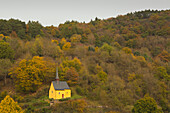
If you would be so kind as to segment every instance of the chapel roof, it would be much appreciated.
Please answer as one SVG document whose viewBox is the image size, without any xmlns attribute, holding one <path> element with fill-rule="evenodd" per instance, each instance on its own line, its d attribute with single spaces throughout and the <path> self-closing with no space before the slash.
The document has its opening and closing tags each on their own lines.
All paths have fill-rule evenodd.
<svg viewBox="0 0 170 113">
<path fill-rule="evenodd" d="M 52 81 L 53 85 L 55 90 L 59 90 L 70 89 L 66 81 Z"/>
</svg>

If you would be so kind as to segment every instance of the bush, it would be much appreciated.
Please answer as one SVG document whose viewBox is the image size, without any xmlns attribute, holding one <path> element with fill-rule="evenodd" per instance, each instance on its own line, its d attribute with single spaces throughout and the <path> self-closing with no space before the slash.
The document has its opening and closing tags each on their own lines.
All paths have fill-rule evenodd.
<svg viewBox="0 0 170 113">
<path fill-rule="evenodd" d="M 48 108 L 43 108 L 35 111 L 38 113 L 51 113 L 51 110 Z"/>
<path fill-rule="evenodd" d="M 0 101 L 4 99 L 7 95 L 8 94 L 7 91 L 4 91 L 0 93 Z"/>
<path fill-rule="evenodd" d="M 141 99 L 136 102 L 133 109 L 132 108 L 132 113 L 150 113 L 155 112 L 159 109 L 157 109 L 157 105 L 156 101 L 152 98 L 146 95 L 145 97 Z"/>
<path fill-rule="evenodd" d="M 36 92 L 36 98 L 40 98 L 42 96 L 48 96 L 48 93 L 49 87 L 46 87 L 44 88 L 40 91 Z"/>
<path fill-rule="evenodd" d="M 82 95 L 82 93 L 83 93 L 81 88 L 79 87 L 77 87 L 76 90 L 77 94 Z"/>
<path fill-rule="evenodd" d="M 22 102 L 24 98 L 22 96 L 16 95 L 12 95 L 12 97 L 15 101 L 20 102 Z"/>
<path fill-rule="evenodd" d="M 28 107 L 25 111 L 25 113 L 30 113 L 34 112 L 34 110 L 33 106 L 28 106 Z"/>
<path fill-rule="evenodd" d="M 86 111 L 86 108 L 87 104 L 85 100 L 79 100 L 81 99 L 77 100 L 70 100 L 66 102 L 62 103 L 58 103 L 53 107 L 53 111 L 57 111 L 58 113 L 63 112 L 64 109 L 64 112 L 73 113 L 73 112 L 76 113 L 74 112 L 82 113 Z"/>
</svg>

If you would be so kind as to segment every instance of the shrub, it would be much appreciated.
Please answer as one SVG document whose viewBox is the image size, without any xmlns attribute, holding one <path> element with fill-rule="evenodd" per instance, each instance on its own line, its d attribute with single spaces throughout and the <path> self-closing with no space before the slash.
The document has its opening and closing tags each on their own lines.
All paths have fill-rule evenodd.
<svg viewBox="0 0 170 113">
<path fill-rule="evenodd" d="M 63 99 L 59 99 L 59 101 L 66 101 L 70 99 L 71 98 L 65 98 Z"/>
</svg>

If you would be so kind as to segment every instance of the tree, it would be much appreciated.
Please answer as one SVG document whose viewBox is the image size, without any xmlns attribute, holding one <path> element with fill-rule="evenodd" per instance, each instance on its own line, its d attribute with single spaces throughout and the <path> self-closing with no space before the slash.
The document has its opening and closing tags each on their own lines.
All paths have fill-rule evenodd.
<svg viewBox="0 0 170 113">
<path fill-rule="evenodd" d="M 14 50 L 8 45 L 10 44 L 4 41 L 0 41 L 0 59 L 8 59 L 12 60 L 14 57 Z"/>
<path fill-rule="evenodd" d="M 101 47 L 101 50 L 106 51 L 110 54 L 111 52 L 114 48 L 106 43 Z"/>
<path fill-rule="evenodd" d="M 76 71 L 75 68 L 71 67 L 72 68 L 68 69 L 65 75 L 65 79 L 66 79 L 68 84 L 72 86 L 77 84 L 79 75 Z"/>
<path fill-rule="evenodd" d="M 17 38 L 18 37 L 15 31 L 12 31 L 10 35 L 10 37 L 15 38 Z"/>
<path fill-rule="evenodd" d="M 70 39 L 71 39 L 71 43 L 74 44 L 79 43 L 82 38 L 82 36 L 77 34 L 73 34 L 75 35 L 72 35 Z"/>
<path fill-rule="evenodd" d="M 125 47 L 122 49 L 125 53 L 130 54 L 132 53 L 132 50 L 130 48 L 126 47 Z"/>
<path fill-rule="evenodd" d="M 170 60 L 170 53 L 168 53 L 168 52 L 164 50 L 157 56 L 160 57 L 161 60 L 167 62 L 169 62 Z"/>
<path fill-rule="evenodd" d="M 71 43 L 70 42 L 66 42 L 63 46 L 62 49 L 65 50 L 69 50 L 71 46 Z"/>
<path fill-rule="evenodd" d="M 69 79 L 67 76 L 66 78 L 67 74 L 70 75 L 68 74 L 73 73 L 77 76 L 78 73 L 76 72 L 79 72 L 81 68 L 81 64 L 82 64 L 79 59 L 75 57 L 73 60 L 69 60 L 66 58 L 67 59 L 63 61 L 61 65 L 60 63 L 59 69 L 59 73 L 60 77 L 61 80 L 65 80 L 67 78 L 67 81 Z M 71 69 L 76 69 L 74 70 L 72 71 L 74 72 L 67 71 Z"/>
<path fill-rule="evenodd" d="M 12 30 L 11 26 L 9 25 L 7 20 L 2 20 L 1 18 L 0 23 L 0 34 L 2 34 L 6 36 L 10 34 Z"/>
<path fill-rule="evenodd" d="M 41 29 L 43 26 L 37 21 L 29 21 L 27 25 L 28 25 L 28 33 L 29 33 L 31 37 L 35 38 L 36 36 L 41 34 Z"/>
<path fill-rule="evenodd" d="M 81 64 L 82 64 L 80 60 L 79 59 L 75 57 L 73 60 L 67 60 L 63 61 L 62 65 L 65 67 L 70 67 L 68 68 L 74 67 L 75 68 L 77 72 L 79 72 L 81 68 Z"/>
<path fill-rule="evenodd" d="M 108 75 L 104 72 L 102 67 L 98 65 L 97 65 L 94 70 L 95 70 L 95 74 L 97 74 L 97 75 L 101 81 L 105 82 L 107 78 Z"/>
<path fill-rule="evenodd" d="M 99 71 L 97 74 L 101 81 L 105 82 L 107 78 L 108 75 L 102 70 L 103 71 Z"/>
<path fill-rule="evenodd" d="M 156 111 L 157 111 L 157 104 L 155 100 L 151 97 L 147 96 L 145 96 L 145 97 L 138 100 L 135 104 L 132 110 L 133 113 L 152 113 Z"/>
<path fill-rule="evenodd" d="M 36 91 L 36 90 L 42 83 L 45 79 L 47 67 L 46 68 L 45 61 L 44 62 L 43 57 L 34 56 L 33 59 L 29 60 L 22 59 L 24 60 L 20 61 L 18 66 L 13 68 L 10 73 L 10 74 L 14 80 L 16 85 L 15 85 L 17 90 L 23 92 L 27 93 L 28 92 L 32 92 Z"/>
<path fill-rule="evenodd" d="M 62 48 L 65 43 L 67 42 L 65 38 L 62 38 L 59 44 L 61 48 Z"/>
<path fill-rule="evenodd" d="M 56 103 L 54 107 L 51 108 L 53 108 L 53 112 L 57 112 L 56 111 L 60 113 L 63 112 L 63 109 L 65 113 L 71 113 L 69 112 L 74 113 L 82 113 L 86 112 L 87 108 L 87 102 L 85 100 L 81 99 L 77 99 L 75 100 L 71 100 L 61 103 Z"/>
<path fill-rule="evenodd" d="M 163 80 L 161 79 L 170 80 L 170 75 L 168 75 L 166 68 L 165 68 L 162 66 L 158 67 L 157 67 L 155 75 L 158 79 Z"/>
<path fill-rule="evenodd" d="M 56 40 L 52 40 L 52 42 L 48 40 L 43 40 L 43 54 L 44 56 L 48 56 L 54 58 L 58 57 L 59 58 L 63 55 L 63 51 L 59 48 L 61 47 L 57 45 L 58 43 L 58 41 Z"/>
<path fill-rule="evenodd" d="M 12 65 L 10 60 L 8 59 L 0 59 L 0 76 L 3 76 L 4 80 L 4 85 L 6 85 L 6 79 L 8 72 L 9 68 L 10 70 L 11 65 Z"/>
<path fill-rule="evenodd" d="M 23 22 L 17 19 L 9 19 L 8 23 L 11 27 L 13 32 L 14 30 L 19 38 L 20 37 L 22 39 L 24 39 L 25 36 L 26 26 L 25 22 Z"/>
<path fill-rule="evenodd" d="M 42 38 L 36 38 L 36 39 L 33 46 L 32 45 L 31 51 L 32 49 L 32 54 L 34 55 L 43 56 L 43 47 Z"/>
<path fill-rule="evenodd" d="M 5 99 L 1 101 L 0 106 L 0 113 L 23 113 L 24 112 L 20 106 L 19 106 L 17 102 L 16 102 L 8 95 L 4 98 Z"/>
</svg>

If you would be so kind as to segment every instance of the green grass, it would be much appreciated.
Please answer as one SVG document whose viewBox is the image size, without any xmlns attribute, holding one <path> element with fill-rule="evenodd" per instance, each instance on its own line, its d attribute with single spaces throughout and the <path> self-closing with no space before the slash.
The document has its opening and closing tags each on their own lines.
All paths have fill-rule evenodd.
<svg viewBox="0 0 170 113">
<path fill-rule="evenodd" d="M 32 106 L 32 108 L 37 109 L 38 108 L 49 107 L 50 105 L 50 101 L 48 97 L 49 96 L 42 96 L 39 98 L 31 98 L 31 95 L 29 101 L 20 102 L 19 104 L 22 106 Z M 28 96 L 27 98 L 29 98 Z"/>
<path fill-rule="evenodd" d="M 84 98 L 82 96 L 75 94 L 70 98 L 71 100 L 75 99 L 79 99 Z"/>
</svg>

